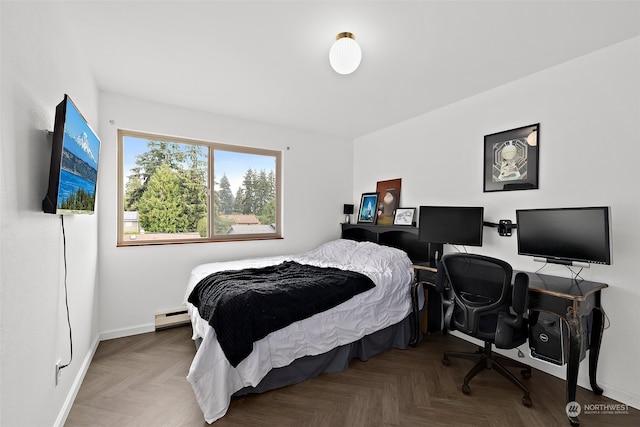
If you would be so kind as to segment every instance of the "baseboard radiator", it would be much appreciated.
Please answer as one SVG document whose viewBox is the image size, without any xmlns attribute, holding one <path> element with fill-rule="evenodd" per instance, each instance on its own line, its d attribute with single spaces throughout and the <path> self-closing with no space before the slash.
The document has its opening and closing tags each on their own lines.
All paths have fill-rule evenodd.
<svg viewBox="0 0 640 427">
<path fill-rule="evenodd" d="M 155 331 L 159 330 L 164 329 L 185 325 L 190 323 L 190 319 L 187 311 L 184 307 L 179 309 L 177 309 L 159 313 L 155 314 Z"/>
</svg>

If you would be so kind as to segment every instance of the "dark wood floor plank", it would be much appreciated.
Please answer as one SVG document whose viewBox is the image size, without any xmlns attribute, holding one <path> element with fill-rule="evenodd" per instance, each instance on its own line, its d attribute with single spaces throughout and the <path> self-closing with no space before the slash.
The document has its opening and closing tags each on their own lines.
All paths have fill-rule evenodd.
<svg viewBox="0 0 640 427">
<path fill-rule="evenodd" d="M 312 426 L 386 427 L 395 426 L 467 426 L 471 427 L 568 426 L 565 414 L 565 382 L 535 369 L 531 379 L 525 381 L 530 389 L 533 407 L 524 407 L 521 402 L 522 393 L 502 376 L 489 370 L 481 373 L 470 383 L 472 391 L 470 395 L 462 394 L 461 387 L 463 378 L 474 362 L 452 358 L 450 367 L 441 364 L 443 350 L 474 351 L 475 346 L 450 335 L 433 334 L 426 337 L 417 347 L 404 350 L 392 350 L 366 361 L 353 360 L 348 371 L 322 375 L 299 384 L 261 394 L 233 399 L 228 414 L 215 423 L 216 427 L 235 426 Z M 206 426 L 186 376 L 195 352 L 190 326 L 101 342 L 64 426 L 155 426 Z M 640 411 L 628 407 L 628 414 L 582 414 L 581 419 L 583 427 L 600 426 L 640 426 Z M 611 404 L 616 402 L 579 387 L 576 400 L 584 404 Z"/>
</svg>

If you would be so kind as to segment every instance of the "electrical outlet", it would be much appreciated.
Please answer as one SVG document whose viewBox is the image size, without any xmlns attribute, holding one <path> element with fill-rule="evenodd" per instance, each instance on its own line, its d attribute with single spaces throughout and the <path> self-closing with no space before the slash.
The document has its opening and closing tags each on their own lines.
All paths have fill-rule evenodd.
<svg viewBox="0 0 640 427">
<path fill-rule="evenodd" d="M 59 383 L 61 379 L 61 360 L 59 360 L 56 362 L 55 369 L 55 385 L 57 386 Z"/>
</svg>

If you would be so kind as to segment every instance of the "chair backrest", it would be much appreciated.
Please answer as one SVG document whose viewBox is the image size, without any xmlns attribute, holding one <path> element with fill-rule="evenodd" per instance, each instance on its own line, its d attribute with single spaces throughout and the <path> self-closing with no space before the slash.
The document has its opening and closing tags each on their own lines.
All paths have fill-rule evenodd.
<svg viewBox="0 0 640 427">
<path fill-rule="evenodd" d="M 443 270 L 452 292 L 453 299 L 446 315 L 446 326 L 450 329 L 455 329 L 486 341 L 494 341 L 497 322 L 500 313 L 508 314 L 510 310 L 512 291 L 511 283 L 513 272 L 512 267 L 505 261 L 495 258 L 475 254 L 458 253 L 443 255 L 439 269 Z"/>
</svg>

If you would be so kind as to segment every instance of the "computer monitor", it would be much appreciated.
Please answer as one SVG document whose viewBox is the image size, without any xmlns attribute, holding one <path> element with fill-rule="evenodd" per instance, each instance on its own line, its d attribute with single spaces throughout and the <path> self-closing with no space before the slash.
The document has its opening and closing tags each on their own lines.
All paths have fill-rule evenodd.
<svg viewBox="0 0 640 427">
<path fill-rule="evenodd" d="M 483 221 L 484 207 L 454 206 L 420 206 L 419 211 L 419 239 L 427 242 L 457 245 L 482 246 L 483 230 Z"/>
<path fill-rule="evenodd" d="M 609 207 L 576 207 L 574 208 L 528 209 L 516 210 L 518 254 L 542 258 L 547 262 L 570 265 L 576 262 L 602 264 L 611 265 Z"/>
</svg>

